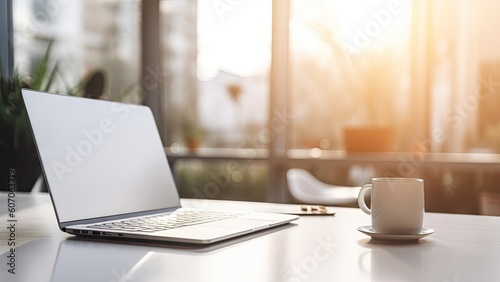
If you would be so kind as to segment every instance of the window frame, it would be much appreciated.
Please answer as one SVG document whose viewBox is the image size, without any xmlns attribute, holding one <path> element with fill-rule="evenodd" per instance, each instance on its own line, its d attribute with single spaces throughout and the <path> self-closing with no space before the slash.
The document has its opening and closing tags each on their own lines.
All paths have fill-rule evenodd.
<svg viewBox="0 0 500 282">
<path fill-rule="evenodd" d="M 12 4 L 12 0 L 5 0 L 0 2 L 0 50 L 2 50 L 0 57 L 0 61 L 1 65 L 2 75 L 7 77 L 11 77 L 13 73 L 14 67 L 13 32 Z"/>
</svg>

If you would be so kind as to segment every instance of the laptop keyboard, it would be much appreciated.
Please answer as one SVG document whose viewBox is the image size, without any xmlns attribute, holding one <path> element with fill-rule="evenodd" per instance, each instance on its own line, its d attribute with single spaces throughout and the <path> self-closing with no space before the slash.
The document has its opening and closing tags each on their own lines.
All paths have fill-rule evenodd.
<svg viewBox="0 0 500 282">
<path fill-rule="evenodd" d="M 127 220 L 90 225 L 88 227 L 100 229 L 108 229 L 120 231 L 130 231 L 153 232 L 171 229 L 185 226 L 192 225 L 214 221 L 235 217 L 243 215 L 243 213 L 225 212 L 204 211 L 180 210 L 170 214 L 149 216 L 139 218 L 135 218 Z"/>
</svg>

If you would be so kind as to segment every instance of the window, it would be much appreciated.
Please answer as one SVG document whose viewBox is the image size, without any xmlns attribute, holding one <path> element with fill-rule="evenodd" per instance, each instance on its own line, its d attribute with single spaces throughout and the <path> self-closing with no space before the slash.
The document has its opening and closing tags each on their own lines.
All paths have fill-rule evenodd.
<svg viewBox="0 0 500 282">
<path fill-rule="evenodd" d="M 158 59 L 162 86 L 158 99 L 160 131 L 182 195 L 186 197 L 288 201 L 293 200 L 286 192 L 285 171 L 291 167 L 305 167 L 325 181 L 345 185 L 361 184 L 374 175 L 390 175 L 422 177 L 435 188 L 426 200 L 432 210 L 470 212 L 477 208 L 477 203 L 470 204 L 479 192 L 493 192 L 498 176 L 495 170 L 500 151 L 500 122 L 498 89 L 500 81 L 500 56 L 495 32 L 500 26 L 495 13 L 499 6 L 496 1 L 326 0 L 260 0 L 250 1 L 158 0 L 159 22 L 159 46 L 154 42 L 143 42 L 142 49 L 139 28 L 153 10 L 141 11 L 141 1 L 69 1 L 13 0 L 15 63 L 21 73 L 29 73 L 49 42 L 54 41 L 52 63 L 58 62 L 61 70 L 56 89 L 62 92 L 75 85 L 93 71 L 102 70 L 107 81 L 104 93 L 105 98 L 144 102 L 140 73 L 154 67 L 150 63 Z M 373 148 L 361 147 L 363 154 L 353 155 L 345 152 L 360 150 L 348 137 L 349 129 L 376 127 L 388 129 L 382 142 L 392 146 Z M 158 47 L 160 51 L 157 58 L 144 63 L 139 56 Z M 438 161 L 427 163 L 429 155 Z M 468 164 L 472 164 L 464 168 L 454 164 Z"/>
<path fill-rule="evenodd" d="M 141 93 L 137 92 L 139 80 L 139 44 L 140 10 L 139 1 L 58 1 L 36 0 L 13 1 L 14 41 L 14 58 L 15 66 L 22 75 L 29 75 L 45 52 L 49 42 L 53 41 L 50 56 L 52 66 L 57 62 L 59 69 L 55 85 L 51 90 L 63 93 L 71 92 L 79 83 L 84 81 L 97 72 L 101 73 L 104 78 L 104 87 L 101 93 L 92 95 L 101 96 L 115 100 L 125 99 L 137 103 Z"/>
<path fill-rule="evenodd" d="M 308 1 L 296 0 L 291 2 L 290 35 L 290 44 L 291 76 L 290 82 L 293 116 L 294 116 L 290 143 L 292 148 L 315 148 L 339 150 L 345 149 L 344 128 L 351 126 L 393 126 L 397 133 L 397 143 L 391 150 L 411 150 L 405 137 L 410 117 L 408 113 L 410 92 L 410 54 L 412 5 L 410 1 Z"/>
<path fill-rule="evenodd" d="M 187 1 L 165 0 L 160 2 L 161 20 L 160 32 L 162 36 L 161 49 L 163 70 L 167 75 L 164 87 L 165 145 L 173 163 L 175 176 L 181 197 L 231 199 L 262 200 L 266 199 L 269 175 L 269 166 L 261 157 L 267 155 L 268 137 L 266 129 L 268 121 L 270 94 L 271 28 L 271 1 L 266 0 L 250 1 Z M 200 155 L 209 156 L 205 159 L 199 159 Z"/>
<path fill-rule="evenodd" d="M 286 201 L 290 199 L 282 189 L 286 186 L 284 174 L 289 166 L 305 167 L 315 172 L 322 180 L 343 185 L 361 184 L 373 176 L 388 173 L 392 175 L 425 177 L 432 186 L 445 187 L 436 191 L 429 203 L 431 209 L 440 210 L 447 201 L 462 202 L 462 197 L 471 191 L 465 191 L 458 174 L 464 174 L 451 168 L 426 170 L 420 163 L 409 163 L 408 158 L 433 152 L 461 153 L 494 148 L 500 120 L 495 113 L 496 98 L 487 95 L 496 85 L 494 81 L 484 82 L 485 77 L 493 79 L 498 76 L 498 62 L 494 58 L 495 42 L 487 44 L 492 37 L 485 31 L 497 25 L 488 11 L 494 11 L 494 2 L 467 3 L 397 0 L 363 1 L 277 1 L 272 4 L 258 1 L 250 5 L 242 1 L 199 1 L 188 4 L 175 1 L 161 1 L 165 21 L 173 23 L 182 16 L 190 25 L 175 25 L 190 30 L 173 36 L 178 30 L 167 24 L 164 34 L 171 39 L 184 37 L 190 48 L 175 45 L 173 40 L 165 40 L 162 47 L 168 51 L 165 59 L 169 73 L 182 69 L 170 65 L 190 49 L 185 64 L 190 70 L 168 85 L 166 108 L 171 159 L 179 162 L 178 173 L 185 173 L 190 170 L 225 171 L 217 167 L 219 161 L 255 162 L 266 161 L 269 179 L 267 193 L 275 194 L 273 200 Z M 391 127 L 394 131 L 392 145 L 382 150 L 392 152 L 390 165 L 376 157 L 360 157 L 358 161 L 344 161 L 348 147 L 347 128 L 368 126 Z M 190 129 L 193 122 L 205 134 L 201 151 L 187 155 L 184 129 Z M 263 107 L 251 109 L 257 114 L 252 119 L 246 112 L 253 103 L 243 100 L 245 94 L 242 79 L 272 91 L 249 97 Z M 241 140 L 257 140 L 259 147 L 267 151 L 257 159 L 239 154 L 244 150 L 227 151 L 228 147 L 241 149 Z M 255 64 L 250 64 L 239 56 L 233 57 L 233 52 L 247 50 L 234 44 L 244 42 L 256 50 L 259 58 L 251 56 Z M 274 116 L 271 110 L 259 112 L 264 108 L 281 110 L 281 114 L 287 118 L 284 131 L 274 132 L 271 128 Z M 256 31 L 262 26 L 257 23 L 268 23 L 260 30 L 261 36 L 248 42 L 252 35 L 239 23 L 240 19 Z M 261 65 L 260 78 L 242 75 L 249 66 Z M 192 187 L 203 187 L 204 181 L 187 185 L 186 195 L 193 196 Z M 472 173 L 466 178 L 489 182 L 490 177 Z M 481 81 L 488 86 L 480 87 L 481 96 L 469 96 Z M 281 77 L 269 76 L 270 61 Z M 477 81 L 477 73 L 485 73 L 482 80 Z M 275 45 L 271 49 L 271 26 Z M 189 79 L 190 84 L 174 84 Z M 228 67 L 228 60 L 239 69 Z M 188 85 L 190 90 L 182 91 Z"/>
<path fill-rule="evenodd" d="M 432 103 L 431 118 L 431 132 L 434 136 L 433 141 L 436 151 L 443 152 L 499 152 L 500 132 L 500 115 L 497 110 L 499 103 L 498 87 L 500 80 L 500 63 L 499 42 L 494 35 L 500 28 L 500 22 L 493 11 L 498 8 L 498 3 L 494 1 L 459 1 L 457 6 L 454 1 L 441 1 L 433 3 L 430 18 L 430 70 Z"/>
<path fill-rule="evenodd" d="M 165 91 L 164 111 L 166 115 L 166 146 L 176 153 L 182 148 L 196 147 L 215 148 L 245 148 L 251 146 L 265 149 L 265 140 L 258 140 L 252 144 L 248 144 L 249 136 L 257 135 L 267 124 L 269 108 L 269 73 L 271 53 L 271 1 L 262 0 L 256 1 L 160 1 L 163 67 L 168 76 Z"/>
</svg>

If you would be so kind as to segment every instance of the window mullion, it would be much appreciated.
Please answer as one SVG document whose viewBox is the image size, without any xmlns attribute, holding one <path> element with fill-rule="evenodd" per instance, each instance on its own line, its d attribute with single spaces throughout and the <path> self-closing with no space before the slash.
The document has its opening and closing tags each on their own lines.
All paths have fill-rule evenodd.
<svg viewBox="0 0 500 282">
<path fill-rule="evenodd" d="M 0 60 L 1 66 L 2 76 L 11 77 L 14 69 L 13 64 L 14 66 L 13 60 L 14 56 L 13 45 L 13 37 L 12 39 L 13 32 L 12 9 L 12 0 L 4 0 L 0 2 Z"/>
<path fill-rule="evenodd" d="M 288 83 L 288 77 L 289 19 L 290 1 L 286 0 L 274 0 L 272 10 L 272 52 L 270 82 L 270 96 L 269 119 L 268 123 L 271 134 L 271 141 L 269 145 L 269 154 L 270 158 L 269 169 L 269 183 L 267 200 L 273 202 L 282 202 L 287 200 L 286 191 L 286 180 L 285 175 L 286 169 L 279 160 L 279 158 L 285 156 L 288 144 L 287 136 L 288 128 L 290 125 L 287 119 L 289 106 L 287 96 L 289 86 Z"/>
</svg>

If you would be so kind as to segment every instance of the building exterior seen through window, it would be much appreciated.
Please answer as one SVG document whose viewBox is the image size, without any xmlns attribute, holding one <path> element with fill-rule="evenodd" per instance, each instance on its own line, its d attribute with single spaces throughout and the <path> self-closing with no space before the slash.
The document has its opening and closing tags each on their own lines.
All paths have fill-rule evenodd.
<svg viewBox="0 0 500 282">
<path fill-rule="evenodd" d="M 160 1 L 161 12 L 162 56 L 163 68 L 167 76 L 165 88 L 164 110 L 166 118 L 166 146 L 171 146 L 174 151 L 178 147 L 237 148 L 245 147 L 247 136 L 255 135 L 267 125 L 269 106 L 269 76 L 271 52 L 272 1 L 233 1 L 229 3 L 213 1 Z M 252 145 L 265 148 L 266 143 Z"/>
<path fill-rule="evenodd" d="M 141 93 L 137 92 L 140 81 L 139 63 L 140 55 L 140 1 L 57 1 L 35 0 L 13 1 L 14 41 L 14 56 L 15 66 L 19 73 L 25 75 L 31 75 L 40 60 L 45 53 L 50 42 L 52 42 L 49 59 L 51 66 L 58 64 L 58 71 L 55 80 L 55 86 L 50 90 L 59 93 L 70 93 L 74 91 L 84 92 L 83 87 L 79 87 L 90 79 L 96 73 L 102 74 L 103 80 L 102 87 L 97 87 L 93 95 L 113 100 L 123 100 L 139 103 Z M 74 93 L 80 95 L 84 93 Z"/>
</svg>

